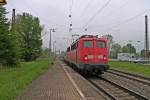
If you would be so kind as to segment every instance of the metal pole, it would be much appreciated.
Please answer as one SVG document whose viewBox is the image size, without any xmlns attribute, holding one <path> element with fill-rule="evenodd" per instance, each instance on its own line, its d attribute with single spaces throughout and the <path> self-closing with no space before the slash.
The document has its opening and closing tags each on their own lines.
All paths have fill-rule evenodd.
<svg viewBox="0 0 150 100">
<path fill-rule="evenodd" d="M 50 30 L 50 35 L 49 46 L 49 54 L 51 54 L 51 28 Z"/>
<path fill-rule="evenodd" d="M 54 44 L 55 42 L 53 40 L 53 54 L 55 49 L 54 47 Z"/>
<path fill-rule="evenodd" d="M 54 50 L 54 57 L 56 57 L 56 45 L 53 47 L 55 47 Z"/>
<path fill-rule="evenodd" d="M 12 12 L 12 29 L 15 23 L 16 18 L 15 17 L 15 9 L 13 9 Z"/>
<path fill-rule="evenodd" d="M 55 54 L 55 45 L 56 41 L 53 41 L 53 54 Z"/>
<path fill-rule="evenodd" d="M 145 57 L 148 58 L 149 58 L 149 44 L 148 31 L 148 19 L 146 14 L 145 19 Z"/>
<path fill-rule="evenodd" d="M 132 40 L 129 40 L 130 45 L 129 49 L 130 55 L 130 64 L 131 62 L 131 57 L 132 59 L 131 54 L 132 56 L 131 52 L 131 48 L 132 44 L 131 46 L 132 42 L 131 44 Z"/>
</svg>

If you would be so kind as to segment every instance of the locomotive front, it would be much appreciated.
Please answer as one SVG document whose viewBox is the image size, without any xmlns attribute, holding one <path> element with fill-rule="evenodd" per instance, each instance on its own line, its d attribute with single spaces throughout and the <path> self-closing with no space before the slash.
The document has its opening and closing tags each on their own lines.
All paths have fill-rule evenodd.
<svg viewBox="0 0 150 100">
<path fill-rule="evenodd" d="M 100 38 L 93 36 L 85 35 L 81 37 L 76 41 L 77 42 L 72 43 L 72 45 L 68 47 L 66 54 L 66 58 L 65 59 L 70 65 L 74 65 L 80 72 L 85 74 L 92 73 L 97 74 L 101 74 L 108 69 L 108 46 L 107 41 L 109 41 L 105 38 Z"/>
<path fill-rule="evenodd" d="M 84 37 L 80 39 L 79 43 L 78 60 L 79 67 L 84 73 L 88 73 L 89 71 L 89 73 L 100 74 L 104 72 L 102 71 L 106 71 L 108 68 L 108 50 L 107 39 L 105 38 L 89 37 Z"/>
</svg>

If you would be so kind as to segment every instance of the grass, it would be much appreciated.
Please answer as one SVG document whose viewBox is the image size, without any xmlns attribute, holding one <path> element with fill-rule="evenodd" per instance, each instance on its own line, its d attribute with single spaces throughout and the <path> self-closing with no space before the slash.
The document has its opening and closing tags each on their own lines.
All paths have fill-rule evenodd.
<svg viewBox="0 0 150 100">
<path fill-rule="evenodd" d="M 0 100 L 15 100 L 16 96 L 20 95 L 23 90 L 35 79 L 41 74 L 46 71 L 46 70 L 50 68 L 50 64 L 54 60 L 46 58 L 48 59 L 41 59 L 36 61 L 30 62 L 22 62 L 20 66 L 21 67 L 9 68 L 7 66 L 7 70 L 6 67 L 3 71 L 1 68 L 0 75 Z"/>
<path fill-rule="evenodd" d="M 129 72 L 137 74 L 140 74 L 145 76 L 150 77 L 150 65 L 135 64 L 134 63 L 126 62 L 112 61 L 108 63 L 110 64 L 108 65 L 110 65 L 112 69 L 117 69 L 123 71 Z"/>
</svg>

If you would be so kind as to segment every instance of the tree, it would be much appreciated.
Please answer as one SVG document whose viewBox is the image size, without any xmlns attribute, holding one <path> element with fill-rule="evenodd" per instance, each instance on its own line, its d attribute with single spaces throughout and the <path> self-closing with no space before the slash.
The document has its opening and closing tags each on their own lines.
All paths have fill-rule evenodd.
<svg viewBox="0 0 150 100">
<path fill-rule="evenodd" d="M 125 46 L 123 46 L 122 51 L 124 53 L 134 53 L 135 55 L 136 51 L 136 50 L 134 46 L 131 46 L 133 45 L 129 43 Z"/>
<path fill-rule="evenodd" d="M 112 45 L 112 48 L 110 53 L 110 57 L 113 58 L 117 58 L 117 54 L 121 52 L 121 48 L 120 44 L 116 43 Z"/>
<path fill-rule="evenodd" d="M 40 22 L 38 18 L 37 17 L 33 17 L 33 16 L 27 13 L 23 13 L 22 15 L 17 15 L 16 20 L 15 30 L 19 33 L 20 33 L 21 40 L 20 38 L 21 46 L 21 53 L 22 57 L 25 61 L 29 61 L 34 60 L 38 57 L 40 56 L 41 52 L 42 41 L 41 37 L 42 27 L 40 24 Z"/>
<path fill-rule="evenodd" d="M 0 6 L 0 63 L 6 65 L 16 65 L 18 63 L 19 59 L 17 48 L 18 50 L 18 48 L 16 35 L 14 34 L 13 33 L 13 32 L 9 30 L 10 25 L 7 18 L 6 17 L 6 13 L 7 15 L 6 9 L 2 6 Z"/>
<path fill-rule="evenodd" d="M 145 50 L 143 48 L 141 51 L 141 57 L 145 57 Z"/>
<path fill-rule="evenodd" d="M 107 38 L 109 42 L 109 46 L 111 47 L 113 45 L 114 41 L 113 40 L 113 36 L 109 34 L 101 36 Z"/>
<path fill-rule="evenodd" d="M 101 36 L 108 39 L 109 52 L 109 57 L 111 57 L 111 53 L 110 55 L 112 47 L 112 46 L 114 42 L 113 40 L 113 36 L 109 34 Z"/>
<path fill-rule="evenodd" d="M 43 48 L 42 51 L 42 56 L 40 57 L 48 57 L 49 55 L 49 48 Z"/>
</svg>

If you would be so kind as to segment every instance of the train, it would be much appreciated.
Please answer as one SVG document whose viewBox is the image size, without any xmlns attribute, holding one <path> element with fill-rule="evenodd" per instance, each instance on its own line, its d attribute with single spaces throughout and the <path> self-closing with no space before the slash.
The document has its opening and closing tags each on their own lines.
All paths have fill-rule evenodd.
<svg viewBox="0 0 150 100">
<path fill-rule="evenodd" d="M 109 69 L 108 60 L 108 39 L 103 37 L 99 38 L 98 36 L 90 35 L 83 35 L 70 45 L 67 49 L 65 53 L 65 57 L 64 58 L 65 62 L 66 62 L 71 65 L 81 73 L 85 75 L 91 74 L 95 74 L 97 75 L 101 74 L 108 69 Z"/>
</svg>

